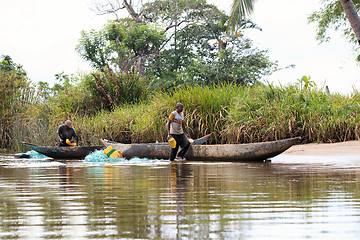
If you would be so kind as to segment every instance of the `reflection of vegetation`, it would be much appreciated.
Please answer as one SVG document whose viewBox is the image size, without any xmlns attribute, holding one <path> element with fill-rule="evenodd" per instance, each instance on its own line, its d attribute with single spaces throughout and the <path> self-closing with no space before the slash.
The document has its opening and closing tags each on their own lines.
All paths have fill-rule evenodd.
<svg viewBox="0 0 360 240">
<path fill-rule="evenodd" d="M 253 218 L 252 213 L 254 206 L 258 206 L 260 213 L 270 207 L 274 208 L 281 207 L 287 208 L 296 207 L 301 207 L 305 204 L 310 205 L 309 212 L 314 200 L 327 198 L 334 186 L 325 180 L 333 177 L 329 174 L 319 173 L 285 172 L 289 169 L 276 169 L 261 163 L 259 167 L 254 169 L 227 167 L 216 168 L 205 165 L 200 167 L 196 165 L 172 164 L 170 168 L 156 169 L 151 169 L 144 167 L 113 167 L 105 171 L 105 180 L 90 188 L 89 196 L 91 200 L 89 206 L 92 231 L 101 231 L 110 225 L 117 225 L 118 237 L 155 238 L 171 238 L 175 235 L 179 238 L 192 236 L 199 237 L 210 236 L 212 225 L 218 225 L 217 229 L 224 229 L 235 221 L 240 222 Z M 338 191 L 348 190 L 346 182 L 354 177 L 354 175 L 342 175 L 345 184 Z M 167 226 L 170 230 L 174 223 L 177 226 L 175 232 L 164 232 L 160 226 Z M 197 225 L 201 230 L 185 227 Z M 109 220 L 104 224 L 104 218 Z M 97 173 L 96 178 L 101 177 Z M 355 186 L 353 193 L 357 191 Z"/>
<path fill-rule="evenodd" d="M 301 167 L 297 170 L 284 165 L 275 165 L 267 163 L 208 165 L 175 163 L 155 168 L 145 166 L 117 166 L 111 165 L 83 168 L 79 168 L 60 176 L 72 178 L 72 183 L 61 181 L 52 169 L 37 171 L 30 175 L 23 175 L 18 187 L 5 192 L 1 188 L 0 207 L 0 231 L 9 233 L 8 236 L 21 235 L 24 228 L 30 227 L 24 218 L 41 216 L 40 225 L 43 231 L 42 236 L 49 238 L 60 238 L 69 236 L 72 226 L 78 227 L 82 225 L 86 231 L 76 233 L 91 238 L 133 238 L 150 239 L 159 238 L 172 239 L 217 237 L 226 238 L 227 229 L 231 228 L 235 231 L 244 231 L 257 220 L 272 221 L 278 218 L 284 219 L 283 213 L 297 211 L 312 219 L 312 212 L 318 211 L 318 202 L 322 203 L 321 207 L 332 206 L 333 193 L 354 200 L 360 198 L 359 187 L 360 178 L 357 172 L 307 170 Z M 2 184 L 12 186 L 15 173 L 20 174 L 19 170 L 6 173 L 2 171 Z M 78 222 L 73 222 L 72 217 L 76 218 Z M 47 176 L 37 179 L 38 176 Z M 38 206 L 34 208 L 28 206 Z"/>
<path fill-rule="evenodd" d="M 12 233 L 16 232 L 20 229 L 21 225 L 21 220 L 24 216 L 20 213 L 18 209 L 19 207 L 17 203 L 13 198 L 9 197 L 2 193 L 0 196 L 0 211 L 1 209 L 0 218 L 0 229 L 2 233 Z"/>
<path fill-rule="evenodd" d="M 49 232 L 61 232 L 66 224 L 66 219 L 62 218 L 65 216 L 63 209 L 62 211 L 62 205 L 64 204 L 62 201 L 56 200 L 56 196 L 53 195 L 53 193 L 46 193 L 41 197 L 41 201 L 39 203 L 41 207 L 42 207 L 44 212 L 43 221 L 44 227 L 44 231 Z M 60 234 L 56 235 L 55 233 L 52 237 L 59 237 L 62 235 Z"/>
</svg>

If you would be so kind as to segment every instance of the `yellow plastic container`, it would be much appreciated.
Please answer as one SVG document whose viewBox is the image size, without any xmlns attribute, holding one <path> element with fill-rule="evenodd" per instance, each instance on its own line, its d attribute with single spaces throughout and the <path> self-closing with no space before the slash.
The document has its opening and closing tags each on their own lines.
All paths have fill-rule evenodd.
<svg viewBox="0 0 360 240">
<path fill-rule="evenodd" d="M 104 155 L 108 156 L 106 157 L 114 158 L 118 157 L 119 158 L 123 158 L 122 153 L 120 151 L 116 151 L 115 149 L 110 146 L 108 146 L 104 151 Z"/>
<path fill-rule="evenodd" d="M 175 148 L 176 146 L 176 140 L 175 139 L 171 137 L 168 141 L 169 144 L 171 148 Z"/>
<path fill-rule="evenodd" d="M 66 139 L 66 143 L 71 146 L 76 146 L 76 143 L 71 143 L 69 139 Z"/>
</svg>

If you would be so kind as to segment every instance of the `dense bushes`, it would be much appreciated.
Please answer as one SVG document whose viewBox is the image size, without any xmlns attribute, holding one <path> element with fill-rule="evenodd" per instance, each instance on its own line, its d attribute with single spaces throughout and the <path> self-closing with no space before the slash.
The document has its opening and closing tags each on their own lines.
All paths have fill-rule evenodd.
<svg viewBox="0 0 360 240">
<path fill-rule="evenodd" d="M 197 138 L 212 132 L 216 133 L 210 143 L 243 143 L 265 141 L 300 136 L 307 142 L 333 142 L 360 139 L 360 115 L 359 110 L 360 94 L 356 92 L 350 97 L 338 95 L 327 95 L 308 82 L 300 81 L 298 85 L 293 85 L 276 87 L 257 83 L 251 86 L 228 83 L 206 86 L 197 85 L 177 88 L 170 92 L 156 91 L 148 93 L 145 85 L 134 71 L 124 74 L 117 74 L 108 69 L 103 72 L 82 75 L 66 79 L 64 83 L 49 91 L 43 83 L 36 91 L 24 74 L 2 68 L 0 72 L 0 96 L 1 100 L 0 117 L 0 148 L 20 149 L 22 140 L 44 145 L 56 145 L 56 128 L 67 119 L 72 120 L 79 135 L 81 145 L 89 145 L 100 144 L 99 139 L 104 138 L 126 143 L 165 141 L 166 135 L 165 124 L 170 113 L 178 101 L 185 104 L 186 123 L 193 138 Z"/>
<path fill-rule="evenodd" d="M 360 94 L 354 93 L 352 97 L 337 95 L 328 96 L 318 89 L 302 89 L 296 85 L 281 87 L 267 86 L 260 84 L 249 87 L 230 84 L 207 86 L 197 86 L 180 88 L 170 93 L 158 91 L 152 93 L 148 98 L 135 103 L 116 106 L 112 111 L 104 110 L 85 113 L 73 109 L 86 109 L 85 105 L 95 101 L 84 88 L 80 89 L 81 84 L 68 88 L 65 92 L 43 104 L 37 104 L 28 108 L 25 115 L 20 115 L 12 121 L 14 138 L 18 147 L 20 139 L 53 146 L 56 142 L 56 128 L 67 118 L 72 120 L 79 135 L 81 145 L 87 145 L 100 144 L 99 139 L 104 138 L 126 143 L 165 141 L 166 135 L 165 124 L 170 113 L 178 101 L 185 104 L 186 123 L 193 138 L 197 138 L 214 131 L 215 136 L 209 143 L 243 143 L 282 139 L 289 137 L 301 136 L 307 142 L 333 142 L 360 139 L 360 113 L 358 107 L 360 100 Z M 58 102 L 67 102 L 68 98 L 70 108 Z M 77 95 L 75 89 L 84 91 Z M 95 107 L 88 105 L 90 109 Z"/>
<path fill-rule="evenodd" d="M 99 138 L 106 138 L 122 142 L 153 142 L 157 139 L 165 142 L 166 132 L 165 125 L 168 115 L 174 108 L 176 102 L 181 101 L 185 104 L 186 123 L 193 138 L 200 137 L 211 132 L 215 132 L 215 137 L 211 143 L 243 143 L 282 139 L 289 137 L 301 136 L 305 142 L 333 142 L 359 139 L 360 129 L 360 113 L 358 107 L 360 96 L 357 92 L 351 97 L 346 97 L 339 95 L 328 96 L 316 89 L 308 90 L 302 90 L 297 86 L 278 87 L 259 85 L 251 87 L 244 87 L 228 84 L 218 86 L 204 87 L 197 86 L 181 88 L 172 93 L 156 93 L 147 101 L 133 105 L 127 105 L 116 109 L 112 112 L 102 112 L 91 118 L 81 118 L 76 123 L 81 130 L 94 135 L 94 141 Z"/>
<path fill-rule="evenodd" d="M 33 89 L 31 86 L 30 82 L 27 78 L 25 72 L 20 65 L 14 64 L 9 56 L 3 56 L 3 59 L 0 63 L 0 148 L 3 148 L 11 146 L 13 140 L 11 131 L 12 129 L 14 118 L 22 113 L 31 103 L 33 95 Z"/>
<path fill-rule="evenodd" d="M 141 79 L 135 68 L 128 72 L 124 73 L 120 72 L 120 73 L 115 72 L 106 66 L 104 69 L 104 72 L 93 73 L 91 78 L 87 77 L 85 83 L 92 95 L 91 95 L 96 104 L 101 105 L 103 109 L 111 110 L 120 105 L 127 103 L 129 104 L 138 102 L 145 99 L 147 94 L 147 90 L 143 79 Z"/>
</svg>

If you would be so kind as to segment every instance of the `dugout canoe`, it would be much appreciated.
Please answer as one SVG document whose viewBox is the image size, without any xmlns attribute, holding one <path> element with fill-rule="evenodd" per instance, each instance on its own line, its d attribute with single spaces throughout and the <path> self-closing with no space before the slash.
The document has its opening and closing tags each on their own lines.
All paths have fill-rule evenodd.
<svg viewBox="0 0 360 240">
<path fill-rule="evenodd" d="M 90 153 L 96 150 L 99 150 L 104 149 L 104 146 L 79 146 L 59 147 L 45 146 L 41 146 L 29 143 L 23 142 L 22 144 L 27 147 L 46 156 L 56 159 L 83 159 Z"/>
<path fill-rule="evenodd" d="M 229 144 L 207 145 L 191 145 L 185 156 L 186 160 L 197 161 L 259 161 L 271 158 L 280 154 L 292 146 L 300 142 L 301 138 L 297 137 L 298 138 L 292 138 L 275 141 L 264 142 L 244 144 Z M 170 154 L 170 149 L 169 145 L 160 144 L 156 145 L 152 144 L 123 144 L 106 140 L 102 140 L 102 143 L 106 146 L 110 146 L 117 150 L 121 151 L 122 155 L 127 159 L 134 157 L 156 159 L 168 159 Z"/>
</svg>

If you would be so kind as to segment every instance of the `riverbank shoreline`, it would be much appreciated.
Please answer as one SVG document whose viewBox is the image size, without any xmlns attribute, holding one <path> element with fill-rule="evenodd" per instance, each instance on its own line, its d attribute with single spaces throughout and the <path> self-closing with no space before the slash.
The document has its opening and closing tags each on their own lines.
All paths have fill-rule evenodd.
<svg viewBox="0 0 360 240">
<path fill-rule="evenodd" d="M 347 142 L 327 143 L 315 143 L 295 145 L 290 148 L 283 153 L 283 154 L 290 155 L 360 155 L 360 141 L 345 141 Z"/>
</svg>

